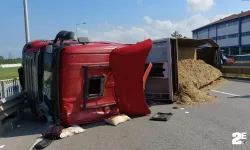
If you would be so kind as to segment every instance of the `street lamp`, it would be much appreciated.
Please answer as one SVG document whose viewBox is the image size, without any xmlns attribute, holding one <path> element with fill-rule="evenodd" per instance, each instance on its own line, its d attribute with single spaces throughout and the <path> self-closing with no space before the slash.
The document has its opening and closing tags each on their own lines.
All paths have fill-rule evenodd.
<svg viewBox="0 0 250 150">
<path fill-rule="evenodd" d="M 84 22 L 76 24 L 76 39 L 77 37 L 77 29 L 78 25 L 86 24 L 86 22 Z"/>
<path fill-rule="evenodd" d="M 26 42 L 27 44 L 30 40 L 29 28 L 28 15 L 27 0 L 23 0 L 24 10 L 24 15 L 25 29 L 25 34 Z"/>
</svg>

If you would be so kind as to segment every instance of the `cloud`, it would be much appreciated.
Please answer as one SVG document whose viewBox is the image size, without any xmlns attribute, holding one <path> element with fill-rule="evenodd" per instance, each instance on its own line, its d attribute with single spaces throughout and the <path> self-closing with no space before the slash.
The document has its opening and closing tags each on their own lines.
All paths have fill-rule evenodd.
<svg viewBox="0 0 250 150">
<path fill-rule="evenodd" d="M 188 11 L 194 12 L 201 11 L 206 11 L 210 9 L 214 5 L 214 1 L 212 0 L 187 0 L 187 5 Z"/>
<path fill-rule="evenodd" d="M 99 31 L 95 30 L 88 30 L 88 36 L 90 40 L 94 40 L 109 41 L 125 43 L 136 43 L 136 42 L 144 40 L 146 38 L 156 39 L 161 38 L 165 38 L 170 37 L 173 32 L 177 31 L 184 36 L 192 38 L 192 30 L 199 27 L 203 26 L 213 21 L 214 21 L 215 18 L 207 18 L 200 14 L 196 14 L 192 16 L 175 22 L 170 20 L 162 20 L 154 19 L 148 16 L 143 16 L 144 24 L 139 26 L 135 26 L 135 25 L 130 27 L 118 26 L 112 27 L 108 29 L 105 28 Z M 82 34 L 83 36 L 87 36 L 81 32 L 79 35 Z M 220 17 L 225 15 L 219 15 L 215 17 Z"/>
</svg>

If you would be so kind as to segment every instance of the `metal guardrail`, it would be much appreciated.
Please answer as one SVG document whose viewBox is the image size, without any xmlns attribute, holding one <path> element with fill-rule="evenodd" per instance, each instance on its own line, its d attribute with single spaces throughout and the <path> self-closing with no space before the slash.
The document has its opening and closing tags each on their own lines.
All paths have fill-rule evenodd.
<svg viewBox="0 0 250 150">
<path fill-rule="evenodd" d="M 4 80 L 0 81 L 0 126 L 4 124 L 5 120 L 11 116 L 17 116 L 20 109 L 23 106 L 25 98 L 25 92 L 21 92 L 21 88 L 18 77 L 14 79 Z"/>
<path fill-rule="evenodd" d="M 14 115 L 16 118 L 19 114 L 19 111 L 22 106 L 25 106 L 21 104 L 24 104 L 25 96 L 24 92 L 19 92 L 21 93 L 18 93 L 14 95 L 4 98 L 0 100 L 0 127 L 3 123 L 4 124 L 5 119 L 12 115 Z"/>
</svg>

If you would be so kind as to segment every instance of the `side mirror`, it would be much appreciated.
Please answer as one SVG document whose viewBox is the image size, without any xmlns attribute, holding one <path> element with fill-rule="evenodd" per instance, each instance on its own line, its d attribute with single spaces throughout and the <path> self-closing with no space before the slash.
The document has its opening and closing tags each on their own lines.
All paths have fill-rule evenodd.
<svg viewBox="0 0 250 150">
<path fill-rule="evenodd" d="M 69 40 L 74 38 L 75 34 L 75 33 L 70 31 L 70 32 L 67 33 L 64 37 L 65 40 Z"/>
<path fill-rule="evenodd" d="M 63 37 L 69 32 L 67 31 L 63 30 L 59 32 L 56 36 L 53 43 L 54 43 L 55 45 L 58 40 L 58 38 L 61 39 L 65 38 Z"/>
<path fill-rule="evenodd" d="M 60 45 L 62 45 L 64 40 L 69 40 L 74 39 L 74 37 L 75 33 L 70 31 L 68 32 L 63 36 L 65 37 L 60 38 Z"/>
</svg>

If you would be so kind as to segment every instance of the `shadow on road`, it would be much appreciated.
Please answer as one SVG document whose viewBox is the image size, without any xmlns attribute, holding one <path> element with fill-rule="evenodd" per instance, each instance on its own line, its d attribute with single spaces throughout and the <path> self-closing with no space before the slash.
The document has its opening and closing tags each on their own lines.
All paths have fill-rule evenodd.
<svg viewBox="0 0 250 150">
<path fill-rule="evenodd" d="M 48 129 L 49 125 L 47 123 L 40 120 L 35 117 L 30 111 L 25 111 L 27 112 L 23 112 L 19 115 L 21 115 L 21 119 L 13 124 L 13 129 L 9 128 L 7 130 L 6 129 L 2 135 L 0 135 L 2 137 L 8 138 L 9 137 L 18 137 L 23 136 L 36 135 L 40 134 L 47 129 Z M 82 125 L 80 126 L 83 127 L 84 129 L 95 128 L 93 127 L 104 126 L 111 126 L 104 121 L 100 121 L 102 122 L 93 123 Z M 169 101 L 163 103 L 161 102 L 151 101 L 147 101 L 149 107 L 155 106 L 158 105 L 164 105 L 171 104 L 171 102 L 167 102 Z M 130 116 L 132 120 L 133 119 L 143 117 L 145 116 Z"/>
<path fill-rule="evenodd" d="M 12 137 L 26 136 L 31 135 L 39 134 L 45 130 L 48 126 L 45 122 L 42 121 L 37 119 L 31 112 L 23 112 L 19 115 L 21 115 L 21 119 L 18 121 L 12 124 L 12 127 L 14 128 L 7 128 L 1 136 L 5 138 Z"/>
</svg>

